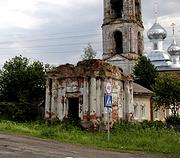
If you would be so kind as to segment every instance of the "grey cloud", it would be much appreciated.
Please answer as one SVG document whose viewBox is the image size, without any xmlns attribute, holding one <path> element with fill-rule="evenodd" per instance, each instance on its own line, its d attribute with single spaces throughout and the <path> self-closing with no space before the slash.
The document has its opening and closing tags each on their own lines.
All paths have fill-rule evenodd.
<svg viewBox="0 0 180 158">
<path fill-rule="evenodd" d="M 82 4 L 78 1 L 78 5 L 74 6 L 61 8 L 60 5 L 48 2 L 41 2 L 36 5 L 37 9 L 33 12 L 29 12 L 25 11 L 25 13 L 44 21 L 39 27 L 27 30 L 25 29 L 14 28 L 10 30 L 0 30 L 1 33 L 5 32 L 3 37 L 0 37 L 0 42 L 4 40 L 12 40 L 16 41 L 17 39 L 22 41 L 21 43 L 24 48 L 20 49 L 12 49 L 5 52 L 14 55 L 15 53 L 20 54 L 21 49 L 24 56 L 27 56 L 33 59 L 38 59 L 42 61 L 47 62 L 51 64 L 60 64 L 68 62 L 75 62 L 81 55 L 83 50 L 86 46 L 88 42 L 92 43 L 94 49 L 98 51 L 98 56 L 101 56 L 102 52 L 101 33 L 101 28 L 103 17 L 103 1 L 101 0 L 94 1 L 94 3 L 84 3 L 84 0 Z M 180 13 L 179 8 L 179 0 L 159 0 L 160 5 L 159 8 L 159 16 L 174 16 Z M 142 4 L 144 25 L 150 24 L 152 25 L 154 21 L 154 11 L 153 13 L 154 6 L 153 1 L 146 0 L 142 0 Z M 60 39 L 54 40 L 48 40 L 25 42 L 30 39 L 45 38 L 51 38 L 56 37 Z M 145 36 L 146 47 L 149 47 L 150 43 Z M 78 35 L 87 35 L 87 37 L 82 36 L 78 38 L 72 37 Z M 36 45 L 49 46 L 47 47 L 39 47 L 35 48 Z M 0 45 L 0 54 L 2 51 L 1 47 L 4 47 L 4 45 Z M 166 45 L 167 46 L 171 40 L 170 38 Z M 22 35 L 14 36 L 16 34 L 20 34 Z M 8 36 L 5 34 L 13 34 Z M 89 33 L 93 36 L 88 36 Z M 3 59 L 7 57 L 4 55 Z M 148 28 L 145 28 L 145 32 Z M 70 37 L 68 38 L 63 38 L 64 37 Z M 73 44 L 78 43 L 80 44 Z"/>
</svg>

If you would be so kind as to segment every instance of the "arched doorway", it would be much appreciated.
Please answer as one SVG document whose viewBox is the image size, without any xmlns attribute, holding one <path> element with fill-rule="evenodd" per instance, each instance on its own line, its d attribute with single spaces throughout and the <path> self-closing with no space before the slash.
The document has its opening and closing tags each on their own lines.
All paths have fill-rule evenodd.
<svg viewBox="0 0 180 158">
<path fill-rule="evenodd" d="M 76 98 L 74 97 L 72 98 L 68 98 L 68 119 L 69 121 L 77 123 L 79 120 L 79 99 L 77 96 Z"/>
</svg>

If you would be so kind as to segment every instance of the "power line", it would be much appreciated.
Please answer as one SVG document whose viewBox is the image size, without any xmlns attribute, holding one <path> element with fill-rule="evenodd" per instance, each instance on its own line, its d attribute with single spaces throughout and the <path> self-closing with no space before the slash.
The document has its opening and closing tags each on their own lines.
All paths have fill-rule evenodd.
<svg viewBox="0 0 180 158">
<path fill-rule="evenodd" d="M 52 51 L 46 52 L 48 51 L 40 52 L 26 52 L 18 53 L 19 54 L 74 54 L 78 52 L 79 53 L 83 53 L 83 51 L 75 50 L 71 51 L 62 51 L 64 52 L 58 51 Z M 12 54 L 8 53 L 4 54 L 0 53 L 0 55 L 6 56 L 17 55 L 17 53 L 16 54 Z M 93 49 L 97 52 L 101 52 L 103 50 L 99 49 Z"/>
<path fill-rule="evenodd" d="M 38 49 L 45 48 L 50 49 L 57 48 L 55 49 L 59 48 L 60 49 L 61 47 L 68 46 L 84 46 L 88 44 L 89 43 L 93 45 L 100 45 L 102 46 L 103 41 L 101 41 L 102 40 L 98 41 L 90 42 L 80 43 L 82 42 L 76 43 L 72 43 L 56 44 L 47 44 L 49 45 L 45 44 L 39 45 L 26 46 L 22 47 L 24 46 L 18 47 L 0 47 L 0 50 L 7 50 L 22 49 Z M 171 40 L 165 40 L 164 43 L 170 44 L 171 42 Z M 143 43 L 145 44 L 151 44 L 151 42 L 150 41 L 146 41 L 146 42 Z M 108 42 L 110 41 L 105 41 L 103 42 Z"/>
<path fill-rule="evenodd" d="M 23 38 L 23 41 L 19 40 L 13 41 L 8 41 L 0 42 L 0 44 L 6 44 L 16 42 L 28 42 L 43 41 L 52 40 L 67 39 L 71 39 L 81 37 L 81 38 L 84 37 L 89 37 L 98 36 L 102 34 L 85 34 L 83 35 L 69 36 L 64 37 L 60 37 L 48 38 L 44 38 L 32 39 L 24 40 Z"/>
<path fill-rule="evenodd" d="M 38 37 L 43 35 L 43 36 L 47 37 L 47 36 L 62 35 L 70 34 L 73 35 L 71 34 L 88 33 L 89 34 L 91 30 L 95 32 L 103 30 L 100 28 L 98 29 L 86 29 L 86 31 L 78 30 L 71 31 L 57 32 L 44 34 L 43 32 L 43 34 L 39 34 L 39 35 L 36 33 L 32 33 L 31 31 L 30 37 Z M 10 34 L 6 33 L 5 36 L 16 36 L 20 37 L 18 36 L 23 37 L 28 37 L 27 34 L 28 33 L 29 35 L 29 32 L 26 33 L 26 31 L 24 34 L 20 33 L 22 34 L 18 33 L 20 34 L 15 33 L 17 34 L 12 33 Z"/>
<path fill-rule="evenodd" d="M 49 41 L 52 42 L 57 42 L 55 41 L 54 40 L 60 41 L 58 40 L 61 39 L 72 39 L 78 37 L 88 37 L 95 36 L 99 36 L 102 34 L 88 34 L 84 35 L 72 36 L 63 37 L 49 38 L 43 38 L 35 39 L 27 40 L 23 40 L 9 41 L 0 42 L 1 46 L 3 44 L 12 43 L 16 43 L 20 42 L 19 43 L 21 42 L 25 43 L 37 41 L 42 41 L 53 40 L 53 41 Z M 172 37 L 174 36 L 168 36 L 166 40 L 165 41 Z M 144 37 L 144 40 L 148 40 L 148 41 L 150 40 L 146 37 Z M 180 35 L 177 35 L 176 37 L 177 39 L 180 38 Z"/>
<path fill-rule="evenodd" d="M 82 34 L 82 31 L 83 30 L 78 30 L 80 29 L 72 31 L 58 32 L 53 33 L 41 34 L 37 35 L 37 33 L 33 33 L 31 32 L 30 38 L 31 37 L 39 37 L 39 35 L 48 36 L 61 35 L 72 34 L 81 32 Z M 9 36 L 17 36 L 26 37 L 26 31 L 24 34 L 20 33 L 15 33 L 17 34 L 11 33 L 7 33 L 4 35 Z M 92 30 L 93 31 L 102 31 L 102 29 L 100 28 L 96 29 L 85 29 L 87 30 L 83 32 L 84 33 L 88 33 Z M 164 28 L 173 28 L 170 26 L 164 26 Z M 176 28 L 180 27 L 180 25 L 176 25 Z M 147 29 L 149 28 L 145 29 L 145 30 L 149 30 Z M 33 35 L 35 34 L 35 36 Z"/>
<path fill-rule="evenodd" d="M 86 45 L 89 43 L 87 42 L 85 43 L 73 43 L 61 44 L 47 45 L 48 44 L 44 45 L 39 45 L 31 46 L 27 47 L 29 46 L 23 47 L 21 47 L 22 49 L 33 48 L 45 48 L 52 47 L 56 46 L 54 47 L 65 46 L 69 46 L 76 45 L 74 46 Z M 19 49 L 20 47 L 15 47 L 5 48 L 1 48 L 0 46 L 0 49 L 6 49 L 4 50 L 9 49 Z M 98 41 L 100 42 L 89 42 L 92 44 L 99 44 L 103 41 Z"/>
<path fill-rule="evenodd" d="M 82 40 L 82 37 L 90 37 L 88 38 L 95 36 L 101 36 L 101 34 L 84 34 L 82 35 L 71 36 L 61 37 L 47 38 L 30 39 L 24 40 L 25 39 L 21 40 L 16 40 L 6 41 L 0 42 L 0 45 L 4 44 L 15 43 L 19 43 L 17 42 L 21 43 L 19 42 L 25 43 L 39 41 L 46 41 L 53 40 L 49 42 L 55 42 L 56 40 L 58 41 L 62 39 L 71 39 L 81 37 Z M 177 40 L 179 37 L 180 39 L 180 35 L 176 35 Z M 168 36 L 166 40 L 169 38 L 174 37 L 172 36 Z M 148 38 L 146 37 L 144 37 L 144 40 L 148 40 Z"/>
</svg>

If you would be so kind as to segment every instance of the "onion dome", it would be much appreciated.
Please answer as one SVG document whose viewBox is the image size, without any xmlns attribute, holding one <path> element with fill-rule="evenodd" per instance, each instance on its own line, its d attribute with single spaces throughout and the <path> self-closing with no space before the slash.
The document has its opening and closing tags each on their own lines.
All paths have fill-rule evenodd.
<svg viewBox="0 0 180 158">
<path fill-rule="evenodd" d="M 169 46 L 168 50 L 167 50 L 170 55 L 172 56 L 176 55 L 180 55 L 180 46 L 177 45 L 175 40 L 173 40 L 172 44 Z"/>
<path fill-rule="evenodd" d="M 166 31 L 159 23 L 155 22 L 153 26 L 151 27 L 147 33 L 148 38 L 151 40 L 155 39 L 158 40 L 162 40 L 166 38 L 167 36 L 167 32 Z"/>
</svg>

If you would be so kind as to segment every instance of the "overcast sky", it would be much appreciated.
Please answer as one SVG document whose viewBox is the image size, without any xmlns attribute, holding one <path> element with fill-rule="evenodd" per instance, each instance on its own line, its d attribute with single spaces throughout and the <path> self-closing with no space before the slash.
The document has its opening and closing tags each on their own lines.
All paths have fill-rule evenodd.
<svg viewBox="0 0 180 158">
<path fill-rule="evenodd" d="M 81 59 L 81 54 L 88 43 L 91 43 L 93 47 L 98 53 L 98 58 L 101 58 L 102 52 L 102 47 L 101 28 L 103 17 L 103 0 L 0 0 L 0 66 L 7 60 L 15 56 L 20 54 L 33 60 L 39 60 L 45 63 L 56 65 L 67 63 L 75 63 Z M 159 0 L 159 23 L 167 29 L 168 33 L 168 37 L 165 42 L 165 50 L 169 46 L 172 40 L 172 33 L 171 24 L 172 22 L 176 23 L 176 35 L 177 41 L 180 45 L 180 8 L 179 10 L 180 0 Z M 145 51 L 149 51 L 150 47 L 150 43 L 146 36 L 147 29 L 151 27 L 154 22 L 154 1 L 142 0 L 143 18 L 145 29 L 145 35 L 144 39 L 145 45 Z"/>
</svg>

